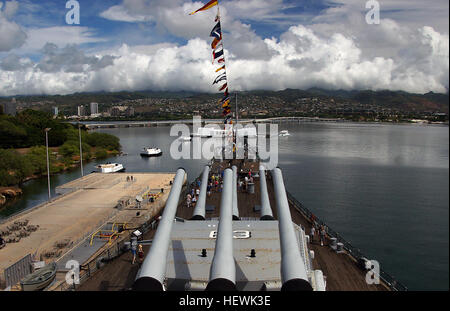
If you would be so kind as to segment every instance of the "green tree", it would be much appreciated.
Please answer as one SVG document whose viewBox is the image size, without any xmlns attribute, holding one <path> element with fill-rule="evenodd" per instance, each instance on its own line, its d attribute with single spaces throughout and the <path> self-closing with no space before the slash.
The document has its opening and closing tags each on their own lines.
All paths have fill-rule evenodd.
<svg viewBox="0 0 450 311">
<path fill-rule="evenodd" d="M 121 148 L 118 137 L 109 134 L 103 133 L 99 133 L 95 132 L 97 133 L 92 133 L 87 136 L 87 140 L 86 140 L 89 145 L 95 147 L 100 147 L 111 151 L 115 150 L 119 151 Z"/>
<path fill-rule="evenodd" d="M 0 148 L 17 148 L 22 146 L 26 144 L 27 138 L 27 132 L 24 127 L 21 126 L 14 123 L 12 119 L 4 116 L 0 117 L 0 138 L 1 136 L 0 144 Z"/>
<path fill-rule="evenodd" d="M 47 161 L 46 146 L 36 146 L 31 148 L 29 152 L 25 156 L 26 160 L 32 165 L 34 174 L 45 175 L 47 174 Z M 53 173 L 59 170 L 55 167 L 56 157 L 49 149 L 49 155 L 50 173 Z"/>
<path fill-rule="evenodd" d="M 44 128 L 51 128 L 51 131 L 49 131 L 48 136 L 49 146 L 59 146 L 65 142 L 67 138 L 65 130 L 67 125 L 57 120 L 53 119 L 51 114 L 46 112 L 28 109 L 21 112 L 17 115 L 17 119 L 25 128 L 27 132 L 28 140 L 28 146 L 41 145 L 45 145 L 45 135 Z"/>
<path fill-rule="evenodd" d="M 98 159 L 103 159 L 107 157 L 108 155 L 108 154 L 106 150 L 102 148 L 98 148 L 95 153 L 95 157 Z"/>
<path fill-rule="evenodd" d="M 32 174 L 33 172 L 32 164 L 27 161 L 24 157 L 14 150 L 10 150 L 0 149 L 0 185 L 5 186 L 15 185 L 22 183 L 24 179 Z"/>
</svg>

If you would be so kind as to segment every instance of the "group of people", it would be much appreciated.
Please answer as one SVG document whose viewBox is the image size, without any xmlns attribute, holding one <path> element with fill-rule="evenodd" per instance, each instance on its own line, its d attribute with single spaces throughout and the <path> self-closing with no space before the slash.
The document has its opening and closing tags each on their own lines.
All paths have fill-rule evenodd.
<svg viewBox="0 0 450 311">
<path fill-rule="evenodd" d="M 207 195 L 210 196 L 213 191 L 217 192 L 221 192 L 223 188 L 223 171 L 221 174 L 217 174 L 217 175 L 214 174 L 210 176 L 208 180 L 207 191 Z M 195 207 L 196 204 L 198 200 L 200 193 L 201 180 L 197 180 L 195 187 L 191 189 L 190 193 L 187 194 L 186 200 L 186 204 L 188 208 Z"/>
<path fill-rule="evenodd" d="M 240 178 L 239 177 L 238 184 L 238 190 L 241 191 L 247 191 L 249 182 L 250 183 L 254 183 L 252 171 L 250 170 L 245 176 L 243 180 Z"/>
<path fill-rule="evenodd" d="M 213 174 L 209 177 L 208 182 L 207 189 L 207 195 L 210 196 L 212 192 L 222 192 L 223 186 L 223 179 L 224 171 L 222 170 L 217 174 Z M 192 188 L 190 193 L 187 194 L 186 200 L 186 204 L 188 208 L 195 207 L 196 202 L 197 203 L 200 192 L 201 181 L 197 180 L 194 188 Z M 254 182 L 252 171 L 250 170 L 243 179 L 239 178 L 237 185 L 239 191 L 246 191 L 248 188 L 248 184 Z"/>
<path fill-rule="evenodd" d="M 310 243 L 313 243 L 315 238 L 316 233 L 317 234 L 319 238 L 320 245 L 323 246 L 326 240 L 326 230 L 324 225 L 320 225 L 320 226 L 315 222 L 313 222 L 313 224 L 310 230 L 310 235 L 309 233 L 310 239 Z"/>
<path fill-rule="evenodd" d="M 136 255 L 138 256 L 139 262 L 140 263 L 142 263 L 144 258 L 144 254 L 143 247 L 140 243 L 136 247 L 137 242 L 133 241 L 131 243 L 131 250 L 133 258 L 132 259 L 132 263 L 133 265 L 136 261 Z"/>
</svg>

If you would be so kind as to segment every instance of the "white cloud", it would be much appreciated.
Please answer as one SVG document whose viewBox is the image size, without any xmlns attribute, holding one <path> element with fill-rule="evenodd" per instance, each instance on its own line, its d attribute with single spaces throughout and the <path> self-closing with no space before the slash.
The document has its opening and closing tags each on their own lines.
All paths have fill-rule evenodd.
<svg viewBox="0 0 450 311">
<path fill-rule="evenodd" d="M 80 44 L 100 42 L 106 41 L 106 39 L 96 37 L 96 36 L 92 29 L 87 27 L 73 26 L 53 26 L 55 27 L 37 28 L 27 29 L 27 33 L 28 39 L 21 49 L 21 52 L 35 52 L 40 50 L 44 47 L 46 43 L 52 43 L 62 48 L 68 44 Z"/>
<path fill-rule="evenodd" d="M 134 22 L 142 22 L 150 20 L 150 18 L 143 15 L 138 14 L 136 15 L 129 14 L 123 7 L 124 6 L 116 5 L 109 8 L 105 11 L 101 13 L 100 12 L 100 16 L 106 19 L 113 20 L 113 21 Z"/>
<path fill-rule="evenodd" d="M 352 38 L 336 33 L 325 36 L 316 33 L 308 27 L 300 25 L 292 27 L 278 39 L 265 39 L 263 42 L 270 55 L 267 59 L 252 59 L 236 58 L 227 63 L 227 73 L 231 90 L 269 89 L 274 90 L 289 88 L 297 88 L 304 89 L 315 86 L 336 89 L 386 89 L 425 93 L 429 91 L 444 92 L 448 89 L 448 36 L 440 34 L 430 27 L 425 27 L 416 33 L 416 40 L 411 53 L 405 56 L 401 61 L 386 57 L 375 57 L 368 60 Z M 87 56 L 72 45 L 61 50 L 49 44 L 44 52 L 45 56 L 40 63 L 13 72 L 0 69 L 0 95 L 46 93 L 55 94 L 60 93 L 65 94 L 80 91 L 110 91 L 150 89 L 155 90 L 183 90 L 215 92 L 218 87 L 211 85 L 215 75 L 211 59 L 209 42 L 199 38 L 189 40 L 185 46 L 163 45 L 129 47 L 125 45 L 111 54 L 99 53 L 94 56 Z"/>
<path fill-rule="evenodd" d="M 33 66 L 33 62 L 30 59 L 26 58 L 22 58 L 17 55 L 13 54 L 9 54 L 0 61 L 0 69 L 6 71 L 19 71 L 29 67 Z"/>
<path fill-rule="evenodd" d="M 255 20 L 264 19 L 273 7 L 283 6 L 280 0 L 238 2 L 233 0 L 226 2 L 221 7 L 228 81 L 231 91 L 258 89 L 280 90 L 287 88 L 298 88 L 321 87 L 335 89 L 385 89 L 424 93 L 430 91 L 447 93 L 449 85 L 449 33 L 438 29 L 443 22 L 424 24 L 404 21 L 406 6 L 397 0 L 381 1 L 382 10 L 401 10 L 401 14 L 383 13 L 380 25 L 368 25 L 365 21 L 365 6 L 356 0 L 342 0 L 341 5 L 324 11 L 309 25 L 294 25 L 277 38 L 261 38 L 251 26 L 240 21 L 236 16 L 247 13 Z M 41 93 L 64 94 L 80 91 L 159 90 L 184 90 L 214 92 L 218 89 L 212 85 L 216 67 L 212 65 L 209 32 L 214 23 L 215 9 L 189 16 L 188 13 L 200 7 L 203 3 L 181 0 L 124 0 L 120 5 L 111 7 L 101 14 L 105 18 L 130 22 L 149 22 L 141 24 L 188 40 L 183 46 L 170 43 L 131 46 L 123 45 L 115 49 L 103 50 L 95 48 L 96 53 L 88 55 L 75 45 L 103 41 L 88 27 L 55 27 L 27 30 L 29 39 L 20 51 L 42 51 L 42 59 L 36 63 L 11 53 L 0 61 L 0 95 L 31 94 Z M 418 8 L 426 6 L 417 0 L 411 0 L 411 8 L 416 16 Z M 425 11 L 426 17 L 440 7 L 433 2 Z M 443 7 L 441 0 L 436 0 Z"/>
<path fill-rule="evenodd" d="M 5 6 L 3 10 L 3 13 L 6 18 L 12 18 L 15 14 L 17 11 L 19 7 L 19 5 L 18 1 L 14 0 L 13 1 L 9 1 L 5 2 Z M 1 10 L 1 6 L 0 4 L 0 8 Z"/>
<path fill-rule="evenodd" d="M 18 24 L 10 20 L 14 15 L 18 8 L 18 1 L 8 1 L 4 3 L 0 1 L 0 52 L 6 52 L 11 50 L 15 48 L 21 47 L 25 41 L 27 37 L 26 33 L 22 29 Z"/>
</svg>

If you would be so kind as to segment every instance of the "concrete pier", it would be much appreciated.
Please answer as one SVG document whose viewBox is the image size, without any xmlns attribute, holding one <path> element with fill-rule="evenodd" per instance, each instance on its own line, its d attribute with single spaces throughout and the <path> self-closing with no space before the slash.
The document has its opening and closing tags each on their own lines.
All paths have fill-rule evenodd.
<svg viewBox="0 0 450 311">
<path fill-rule="evenodd" d="M 51 201 L 33 209 L 22 213 L 4 221 L 0 225 L 0 232 L 10 232 L 2 237 L 7 241 L 26 231 L 26 227 L 33 226 L 38 230 L 28 232 L 29 236 L 22 236 L 18 242 L 12 243 L 7 243 L 6 247 L 0 250 L 0 278 L 3 278 L 3 270 L 30 253 L 35 260 L 57 261 L 75 248 L 77 244 L 85 240 L 107 223 L 127 223 L 131 226 L 136 226 L 147 221 L 160 212 L 166 201 L 171 187 L 170 182 L 174 179 L 175 173 L 126 173 L 108 174 L 93 173 L 58 187 L 57 192 L 62 194 Z M 17 229 L 19 223 L 27 225 Z"/>
</svg>

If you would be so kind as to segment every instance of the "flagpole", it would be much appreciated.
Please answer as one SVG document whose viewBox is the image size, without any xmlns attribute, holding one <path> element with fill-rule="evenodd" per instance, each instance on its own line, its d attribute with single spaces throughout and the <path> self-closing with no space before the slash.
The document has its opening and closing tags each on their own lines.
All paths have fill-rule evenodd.
<svg viewBox="0 0 450 311">
<path fill-rule="evenodd" d="M 222 29 L 221 17 L 220 12 L 219 0 L 217 2 L 217 16 L 221 26 L 221 34 L 222 38 L 221 41 L 223 52 L 224 65 L 225 65 L 224 71 L 225 73 L 227 86 L 226 90 L 231 89 L 227 73 L 227 66 L 225 54 L 224 36 L 224 32 Z M 236 137 L 237 133 L 234 133 L 233 128 L 233 124 L 231 124 L 231 130 L 232 136 L 231 140 L 234 145 L 235 147 L 236 145 Z M 233 158 L 236 158 L 236 148 L 233 148 Z M 236 116 L 237 114 L 237 109 L 236 111 Z M 227 117 L 225 117 L 226 121 Z M 226 126 L 225 124 L 224 127 Z"/>
<path fill-rule="evenodd" d="M 224 36 L 224 32 L 222 30 L 222 25 L 221 20 L 220 9 L 219 0 L 217 2 L 217 14 L 218 20 L 221 24 L 221 30 L 222 42 L 223 56 L 225 68 L 224 71 L 227 78 L 226 80 L 227 84 L 227 88 L 225 89 L 231 89 L 230 84 L 228 79 L 227 70 L 227 66 L 225 54 Z"/>
</svg>

